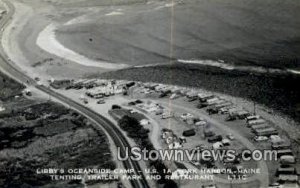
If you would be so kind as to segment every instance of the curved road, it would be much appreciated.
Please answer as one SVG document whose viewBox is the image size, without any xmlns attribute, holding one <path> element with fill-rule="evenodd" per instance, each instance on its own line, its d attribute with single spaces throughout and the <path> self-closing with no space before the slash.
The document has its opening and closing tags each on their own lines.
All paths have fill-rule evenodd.
<svg viewBox="0 0 300 188">
<path fill-rule="evenodd" d="M 114 124 L 104 117 L 91 110 L 84 106 L 54 91 L 42 85 L 37 85 L 36 81 L 25 74 L 19 69 L 12 65 L 13 62 L 11 62 L 4 52 L 2 44 L 0 46 L 0 67 L 1 71 L 14 79 L 22 84 L 26 82 L 28 86 L 34 87 L 40 91 L 49 95 L 61 103 L 69 105 L 71 108 L 86 116 L 96 124 L 95 128 L 99 130 L 100 129 L 105 129 L 115 143 L 117 147 L 120 147 L 121 152 L 124 157 L 125 153 L 125 147 L 130 148 L 130 145 L 120 130 Z M 129 160 L 123 161 L 124 169 L 134 169 L 134 174 L 141 177 L 140 179 L 136 180 L 130 180 L 132 187 L 137 188 L 148 188 L 149 186 L 147 180 L 146 180 L 142 170 L 137 161 Z M 3 29 L 9 22 L 12 18 L 15 9 L 13 5 L 9 1 L 3 0 L 8 8 L 7 13 L 3 17 L 0 22 L 0 26 L 1 30 L 0 35 L 2 38 Z"/>
</svg>

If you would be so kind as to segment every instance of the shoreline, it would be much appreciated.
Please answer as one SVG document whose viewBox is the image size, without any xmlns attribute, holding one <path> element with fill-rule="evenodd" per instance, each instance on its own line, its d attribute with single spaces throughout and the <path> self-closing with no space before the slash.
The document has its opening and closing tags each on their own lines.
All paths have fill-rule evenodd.
<svg viewBox="0 0 300 188">
<path fill-rule="evenodd" d="M 56 56 L 67 59 L 74 62 L 85 66 L 96 67 L 107 69 L 118 69 L 127 68 L 128 66 L 129 65 L 123 64 L 118 64 L 110 63 L 102 61 L 97 61 L 90 59 L 85 56 L 79 54 L 69 49 L 64 46 L 56 39 L 55 35 L 55 31 L 57 27 L 55 24 L 49 24 L 45 29 L 40 32 L 38 36 L 35 44 L 45 51 Z"/>
<path fill-rule="evenodd" d="M 276 122 L 282 122 L 279 124 L 285 127 L 290 125 L 288 124 L 294 125 L 294 127 L 290 127 L 290 129 L 294 129 L 296 126 L 300 135 L 299 125 L 300 124 L 294 121 L 295 120 L 290 119 L 284 114 L 278 114 L 276 110 L 276 115 L 272 115 L 267 112 L 273 111 L 268 107 L 264 106 L 259 106 L 258 109 L 260 109 L 260 113 L 265 115 L 269 117 L 268 119 L 269 119 Z M 40 32 L 36 42 L 40 41 L 40 43 L 39 47 L 47 45 L 47 41 L 45 37 L 50 36 L 50 42 L 54 42 L 54 46 L 55 47 L 57 47 L 56 45 L 59 44 L 58 47 L 66 48 L 58 42 L 58 40 L 56 44 L 55 41 L 55 36 L 54 29 L 55 31 L 55 26 L 54 24 L 50 24 L 41 32 Z M 245 104 L 246 108 L 247 107 L 251 106 L 252 102 L 249 102 L 247 99 L 224 94 L 225 93 L 219 93 L 215 91 L 211 91 L 209 92 L 217 93 L 221 96 L 225 96 L 229 98 L 233 101 L 238 101 L 238 103 Z M 4 31 L 6 39 L 5 43 L 3 44 L 8 44 L 8 39 L 7 39 L 11 33 L 8 31 L 11 31 L 14 24 L 15 24 L 19 21 L 20 17 L 25 18 L 18 12 L 17 11 L 17 15 L 14 15 L 13 19 L 13 23 L 12 23 L 8 26 L 11 30 L 6 30 Z M 80 56 L 74 55 L 73 51 L 72 50 L 68 56 L 62 56 L 64 57 L 69 60 L 73 61 L 73 58 L 76 60 L 84 61 L 89 58 L 84 59 L 86 58 L 81 59 L 81 55 L 77 54 Z M 21 48 L 19 53 L 13 55 L 15 56 L 11 56 L 12 53 L 10 52 L 7 54 L 11 57 L 13 61 L 17 60 L 18 63 L 22 59 L 13 59 L 14 58 L 22 58 L 23 61 L 25 59 L 22 55 Z M 289 129 L 289 134 L 291 134 L 293 138 L 295 138 L 296 140 L 297 132 L 294 130 L 290 131 Z M 27 67 L 25 66 L 26 73 L 27 71 L 28 73 L 31 69 L 34 73 L 34 69 L 31 67 Z M 93 66 L 96 61 L 88 61 L 88 65 L 92 65 Z M 10 48 L 5 45 L 6 52 L 10 50 Z M 57 48 L 59 49 L 54 49 L 55 52 L 59 51 L 62 48 Z M 72 56 L 72 55 L 76 56 L 70 59 L 66 58 Z M 107 65 L 111 66 L 110 62 L 109 64 L 101 64 L 103 65 Z M 14 21 L 16 16 L 18 19 L 17 21 Z M 63 54 L 60 55 L 64 55 L 63 52 L 59 52 Z M 5 39 L 2 39 L 2 43 L 3 41 Z M 25 62 L 28 61 L 27 58 Z M 51 35 L 46 35 L 46 34 L 50 34 Z M 49 46 L 53 47 L 53 46 L 49 45 Z M 115 65 L 114 63 L 113 68 Z M 19 32 L 16 33 L 19 34 Z M 69 51 L 66 52 L 69 53 Z M 81 64 L 83 64 L 82 61 Z M 17 45 L 19 44 L 14 44 Z M 19 63 L 18 66 L 20 65 Z M 204 88 L 199 88 L 202 89 Z M 274 120 L 271 119 L 273 118 Z"/>
</svg>

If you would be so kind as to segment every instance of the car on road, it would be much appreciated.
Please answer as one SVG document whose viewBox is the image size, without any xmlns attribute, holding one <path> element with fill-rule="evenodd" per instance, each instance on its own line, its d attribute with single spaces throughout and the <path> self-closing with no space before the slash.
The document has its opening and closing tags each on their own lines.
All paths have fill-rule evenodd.
<svg viewBox="0 0 300 188">
<path fill-rule="evenodd" d="M 82 100 L 84 104 L 88 104 L 88 100 L 86 99 L 84 99 Z"/>
<path fill-rule="evenodd" d="M 267 141 L 268 139 L 268 137 L 264 136 L 255 136 L 254 139 L 254 141 L 259 142 L 263 141 Z"/>
<path fill-rule="evenodd" d="M 37 85 L 41 86 L 42 85 L 43 85 L 41 81 L 37 81 Z"/>
</svg>

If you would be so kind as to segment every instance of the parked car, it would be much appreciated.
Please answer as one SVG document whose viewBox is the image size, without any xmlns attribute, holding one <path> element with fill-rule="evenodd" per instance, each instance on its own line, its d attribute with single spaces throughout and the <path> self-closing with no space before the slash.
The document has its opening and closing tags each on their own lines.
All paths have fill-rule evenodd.
<svg viewBox="0 0 300 188">
<path fill-rule="evenodd" d="M 102 98 L 101 100 L 99 100 L 98 99 L 97 104 L 105 104 L 105 102 Z"/>
<path fill-rule="evenodd" d="M 182 135 L 185 137 L 188 137 L 196 135 L 196 133 L 194 129 L 191 129 L 184 131 Z"/>
<path fill-rule="evenodd" d="M 114 104 L 113 106 L 112 104 L 112 109 L 121 109 L 121 106 Z"/>
<path fill-rule="evenodd" d="M 213 143 L 222 141 L 222 136 L 220 135 L 214 135 L 216 136 L 209 137 L 208 140 L 209 143 Z"/>
<path fill-rule="evenodd" d="M 268 139 L 268 137 L 264 136 L 255 136 L 254 139 L 254 141 L 258 142 L 263 141 L 267 141 Z"/>
</svg>

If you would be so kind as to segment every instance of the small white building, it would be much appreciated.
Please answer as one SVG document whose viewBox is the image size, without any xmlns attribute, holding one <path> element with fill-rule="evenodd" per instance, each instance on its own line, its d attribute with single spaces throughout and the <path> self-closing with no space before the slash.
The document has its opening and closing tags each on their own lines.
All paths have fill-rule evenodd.
<svg viewBox="0 0 300 188">
<path fill-rule="evenodd" d="M 149 120 L 145 119 L 141 119 L 143 120 L 140 120 L 140 125 L 145 126 L 150 124 Z"/>
</svg>

